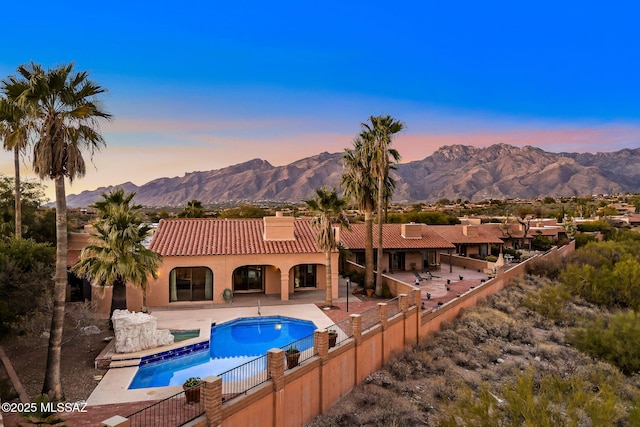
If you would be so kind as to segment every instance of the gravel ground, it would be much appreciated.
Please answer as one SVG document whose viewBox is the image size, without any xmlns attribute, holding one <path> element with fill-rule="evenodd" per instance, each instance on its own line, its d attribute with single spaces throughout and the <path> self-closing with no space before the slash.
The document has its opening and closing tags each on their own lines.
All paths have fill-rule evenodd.
<svg viewBox="0 0 640 427">
<path fill-rule="evenodd" d="M 112 335 L 106 320 L 95 319 L 82 303 L 67 303 L 63 336 L 61 372 L 63 391 L 67 402 L 85 401 L 98 383 L 94 376 L 105 374 L 106 370 L 98 370 L 94 368 L 94 360 L 106 345 L 105 338 Z M 44 379 L 47 356 L 48 339 L 44 337 L 5 337 L 0 341 L 30 399 L 33 401 L 41 392 Z M 94 331 L 89 331 L 87 327 Z"/>
</svg>

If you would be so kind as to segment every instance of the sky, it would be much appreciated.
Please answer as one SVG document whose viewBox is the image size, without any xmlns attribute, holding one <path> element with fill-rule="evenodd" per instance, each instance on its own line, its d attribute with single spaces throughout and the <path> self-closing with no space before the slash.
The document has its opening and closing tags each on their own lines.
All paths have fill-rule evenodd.
<svg viewBox="0 0 640 427">
<path fill-rule="evenodd" d="M 323 152 L 336 153 L 348 148 L 368 117 L 388 114 L 405 123 L 406 129 L 392 142 L 405 162 L 426 158 L 441 146 L 459 144 L 483 147 L 500 142 L 517 146 L 532 145 L 551 152 L 603 152 L 640 147 L 640 42 L 640 3 L 633 1 L 432 1 L 240 1 L 136 1 L 82 2 L 36 0 L 3 4 L 0 52 L 0 78 L 15 74 L 17 66 L 33 61 L 47 68 L 73 61 L 77 70 L 89 71 L 91 80 L 109 90 L 100 100 L 114 119 L 99 126 L 107 147 L 87 160 L 87 175 L 67 185 L 67 195 L 130 181 L 139 186 L 156 178 L 182 176 L 187 172 L 213 170 L 259 158 L 278 166 Z M 0 151 L 0 173 L 13 176 L 12 153 Z M 30 157 L 24 158 L 22 175 L 32 177 Z M 53 182 L 44 181 L 49 199 L 54 200 Z"/>
</svg>

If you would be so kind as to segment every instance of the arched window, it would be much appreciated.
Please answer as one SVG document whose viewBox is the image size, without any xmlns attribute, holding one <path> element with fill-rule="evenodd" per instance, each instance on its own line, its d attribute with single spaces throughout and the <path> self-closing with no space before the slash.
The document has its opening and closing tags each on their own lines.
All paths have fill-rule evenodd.
<svg viewBox="0 0 640 427">
<path fill-rule="evenodd" d="M 208 301 L 213 300 L 213 273 L 208 267 L 176 267 L 171 271 L 169 280 L 170 302 L 183 301 Z"/>
</svg>

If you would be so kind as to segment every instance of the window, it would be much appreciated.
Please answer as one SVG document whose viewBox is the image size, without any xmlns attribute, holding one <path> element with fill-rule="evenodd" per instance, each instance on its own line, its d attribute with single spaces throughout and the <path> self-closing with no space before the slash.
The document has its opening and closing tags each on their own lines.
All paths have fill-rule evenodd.
<svg viewBox="0 0 640 427">
<path fill-rule="evenodd" d="M 264 290 L 264 266 L 244 266 L 236 269 L 233 274 L 233 287 L 234 292 L 259 292 Z"/>
<path fill-rule="evenodd" d="M 391 252 L 390 255 L 390 270 L 405 270 L 405 253 L 403 252 Z"/>
<path fill-rule="evenodd" d="M 213 300 L 213 275 L 210 269 L 206 267 L 177 267 L 172 270 L 170 274 L 169 284 L 170 290 L 170 302 L 183 301 L 206 301 Z"/>
<path fill-rule="evenodd" d="M 296 265 L 294 268 L 294 288 L 298 289 L 303 288 L 316 288 L 316 265 L 312 264 L 304 264 L 302 265 Z"/>
</svg>

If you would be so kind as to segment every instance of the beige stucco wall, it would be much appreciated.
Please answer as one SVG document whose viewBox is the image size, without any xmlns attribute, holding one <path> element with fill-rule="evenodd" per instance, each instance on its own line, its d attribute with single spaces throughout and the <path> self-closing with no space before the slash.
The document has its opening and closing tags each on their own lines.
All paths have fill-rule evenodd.
<svg viewBox="0 0 640 427">
<path fill-rule="evenodd" d="M 163 257 L 161 267 L 158 271 L 158 278 L 150 281 L 147 292 L 147 306 L 152 307 L 191 304 L 196 304 L 200 302 L 169 302 L 169 275 L 172 269 L 179 267 L 209 267 L 213 274 L 213 302 L 217 304 L 225 303 L 222 293 L 227 288 L 232 289 L 232 275 L 236 268 L 249 265 L 261 265 L 270 266 L 266 268 L 265 281 L 265 294 L 280 295 L 283 300 L 288 300 L 289 294 L 294 292 L 293 273 L 293 266 L 304 264 L 316 264 L 317 289 L 325 289 L 325 255 L 321 253 L 313 254 L 286 254 L 217 256 Z M 139 310 L 142 305 L 141 291 L 131 287 L 127 287 L 128 310 Z M 332 254 L 332 290 L 333 298 L 338 298 L 338 252 Z M 202 301 L 203 305 L 212 301 Z"/>
</svg>

